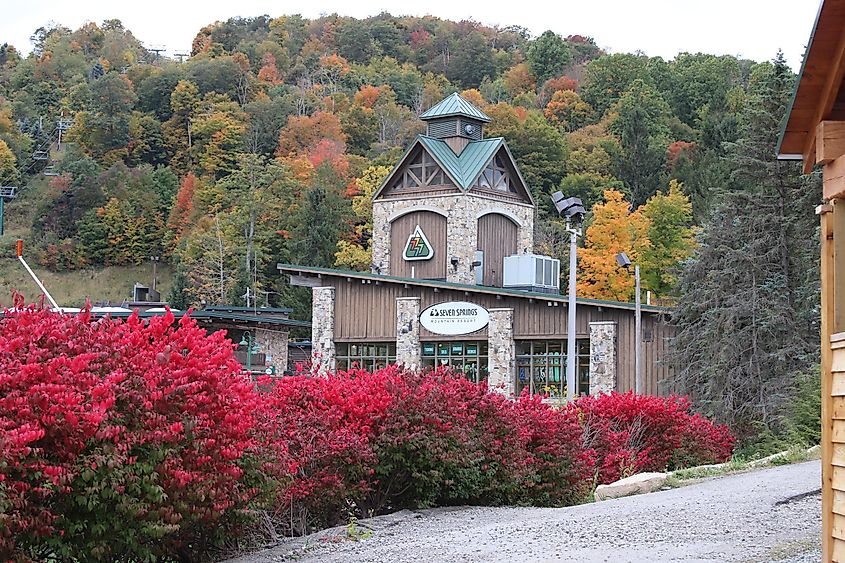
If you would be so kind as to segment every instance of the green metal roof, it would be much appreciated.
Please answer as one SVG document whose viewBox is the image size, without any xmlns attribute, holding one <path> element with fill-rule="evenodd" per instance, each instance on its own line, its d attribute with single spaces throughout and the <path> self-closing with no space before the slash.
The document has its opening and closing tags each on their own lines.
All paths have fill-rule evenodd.
<svg viewBox="0 0 845 563">
<path fill-rule="evenodd" d="M 490 118 L 471 103 L 457 93 L 453 93 L 420 115 L 420 119 L 424 120 L 428 120 L 452 116 L 463 116 L 484 122 L 489 122 Z"/>
<path fill-rule="evenodd" d="M 470 189 L 473 183 L 484 167 L 496 153 L 503 143 L 503 139 L 500 137 L 474 141 L 470 141 L 458 157 L 445 141 L 431 137 L 420 135 L 417 139 L 431 155 L 444 169 L 451 178 L 464 190 Z"/>
<path fill-rule="evenodd" d="M 553 301 L 566 303 L 569 298 L 565 295 L 554 293 L 545 293 L 506 288 L 465 284 L 435 280 L 414 278 L 408 278 L 348 270 L 340 270 L 308 266 L 301 266 L 283 263 L 278 263 L 277 268 L 283 273 L 300 273 L 353 278 L 437 288 L 516 297 L 544 301 Z M 635 303 L 602 300 L 576 297 L 576 303 L 580 305 L 588 305 L 631 310 L 635 309 Z M 649 305 L 641 305 L 641 311 L 649 313 L 668 313 L 673 310 L 668 307 Z"/>
</svg>

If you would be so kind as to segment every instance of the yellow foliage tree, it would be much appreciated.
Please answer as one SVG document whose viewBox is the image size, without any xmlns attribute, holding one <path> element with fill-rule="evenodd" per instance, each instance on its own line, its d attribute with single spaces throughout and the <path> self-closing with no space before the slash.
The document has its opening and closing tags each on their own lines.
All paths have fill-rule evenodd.
<svg viewBox="0 0 845 563">
<path fill-rule="evenodd" d="M 342 240 L 338 242 L 338 251 L 335 255 L 335 267 L 362 270 L 368 270 L 372 262 L 372 253 L 369 243 L 369 236 L 372 231 L 372 199 L 375 192 L 390 172 L 390 168 L 385 166 L 369 166 L 354 182 L 358 192 L 353 198 L 352 207 L 356 217 L 356 223 L 352 240 Z"/>
<path fill-rule="evenodd" d="M 579 261 L 577 277 L 577 295 L 582 297 L 620 301 L 627 301 L 633 298 L 634 279 L 632 274 L 619 267 L 616 261 L 616 255 L 621 252 L 625 252 L 633 263 L 638 263 L 651 246 L 648 236 L 650 221 L 639 209 L 631 213 L 631 204 L 625 200 L 621 192 L 607 189 L 604 193 L 604 202 L 595 204 L 592 209 L 593 220 L 586 232 L 585 247 L 579 251 Z"/>
</svg>

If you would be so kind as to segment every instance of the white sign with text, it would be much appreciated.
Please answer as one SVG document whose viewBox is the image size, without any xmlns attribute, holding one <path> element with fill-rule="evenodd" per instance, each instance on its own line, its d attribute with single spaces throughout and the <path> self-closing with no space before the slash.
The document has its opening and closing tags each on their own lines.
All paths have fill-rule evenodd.
<svg viewBox="0 0 845 563">
<path fill-rule="evenodd" d="M 485 328 L 489 322 L 489 315 L 487 310 L 477 304 L 466 302 L 446 302 L 427 307 L 420 315 L 420 322 L 422 326 L 432 333 L 443 335 L 460 335 L 472 333 Z"/>
</svg>

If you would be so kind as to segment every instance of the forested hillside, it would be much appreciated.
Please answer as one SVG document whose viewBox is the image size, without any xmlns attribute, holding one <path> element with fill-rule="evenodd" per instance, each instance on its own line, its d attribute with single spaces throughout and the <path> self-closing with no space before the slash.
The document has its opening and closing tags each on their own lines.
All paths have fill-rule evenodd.
<svg viewBox="0 0 845 563">
<path fill-rule="evenodd" d="M 817 283 L 813 205 L 819 196 L 814 177 L 801 177 L 797 165 L 774 162 L 774 143 L 795 77 L 778 54 L 770 63 L 703 54 L 682 54 L 669 61 L 637 54 L 603 53 L 592 38 L 548 32 L 533 38 L 525 29 L 382 14 L 362 21 L 333 15 L 310 20 L 297 16 L 234 19 L 199 29 L 189 58 L 181 62 L 155 56 L 115 19 L 77 29 L 39 29 L 33 37 L 34 52 L 23 58 L 12 45 L 0 47 L 0 185 L 21 186 L 21 197 L 6 210 L 24 224 L 41 266 L 61 270 L 142 263 L 159 254 L 176 269 L 170 302 L 180 308 L 190 304 L 243 303 L 247 287 L 261 304 L 294 306 L 304 315 L 308 297 L 287 286 L 275 269 L 278 262 L 361 269 L 369 269 L 370 196 L 423 124 L 415 116 L 456 90 L 493 118 L 486 135 L 505 137 L 539 206 L 535 250 L 559 257 L 566 247 L 547 195 L 556 190 L 582 198 L 591 210 L 579 259 L 579 296 L 628 301 L 634 295 L 631 274 L 617 267 L 613 255 L 622 250 L 643 267 L 644 288 L 656 298 L 679 305 L 679 390 L 694 393 L 711 411 L 748 421 L 748 414 L 773 413 L 794 387 L 794 375 L 815 362 Z M 761 393 L 769 376 L 777 379 L 775 393 Z M 10 250 L 13 236 L 0 240 Z"/>
</svg>

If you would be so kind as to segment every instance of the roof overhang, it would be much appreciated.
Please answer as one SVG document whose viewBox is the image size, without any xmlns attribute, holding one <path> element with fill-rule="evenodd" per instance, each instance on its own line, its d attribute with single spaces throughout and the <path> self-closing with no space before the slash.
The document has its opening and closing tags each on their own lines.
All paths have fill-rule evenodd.
<svg viewBox="0 0 845 563">
<path fill-rule="evenodd" d="M 293 285 L 299 285 L 309 287 L 322 287 L 328 278 L 344 279 L 347 281 L 358 280 L 364 283 L 391 284 L 447 290 L 462 291 L 468 295 L 473 293 L 561 303 L 565 305 L 569 297 L 555 293 L 544 293 L 504 288 L 464 284 L 435 280 L 400 277 L 347 270 L 338 270 L 308 266 L 279 263 L 276 268 L 283 274 L 291 276 Z M 631 310 L 635 310 L 635 303 L 609 301 L 584 298 L 577 298 L 576 303 L 582 305 Z M 672 308 L 649 305 L 642 305 L 641 310 L 645 313 L 653 313 L 660 314 L 671 313 Z"/>
<path fill-rule="evenodd" d="M 845 73 L 845 0 L 823 0 L 819 8 L 789 107 L 783 122 L 777 145 L 777 155 L 780 160 L 804 160 L 805 173 L 809 172 L 815 163 L 815 136 L 819 123 L 828 119 L 845 120 L 845 96 L 841 96 L 843 77 Z"/>
</svg>

